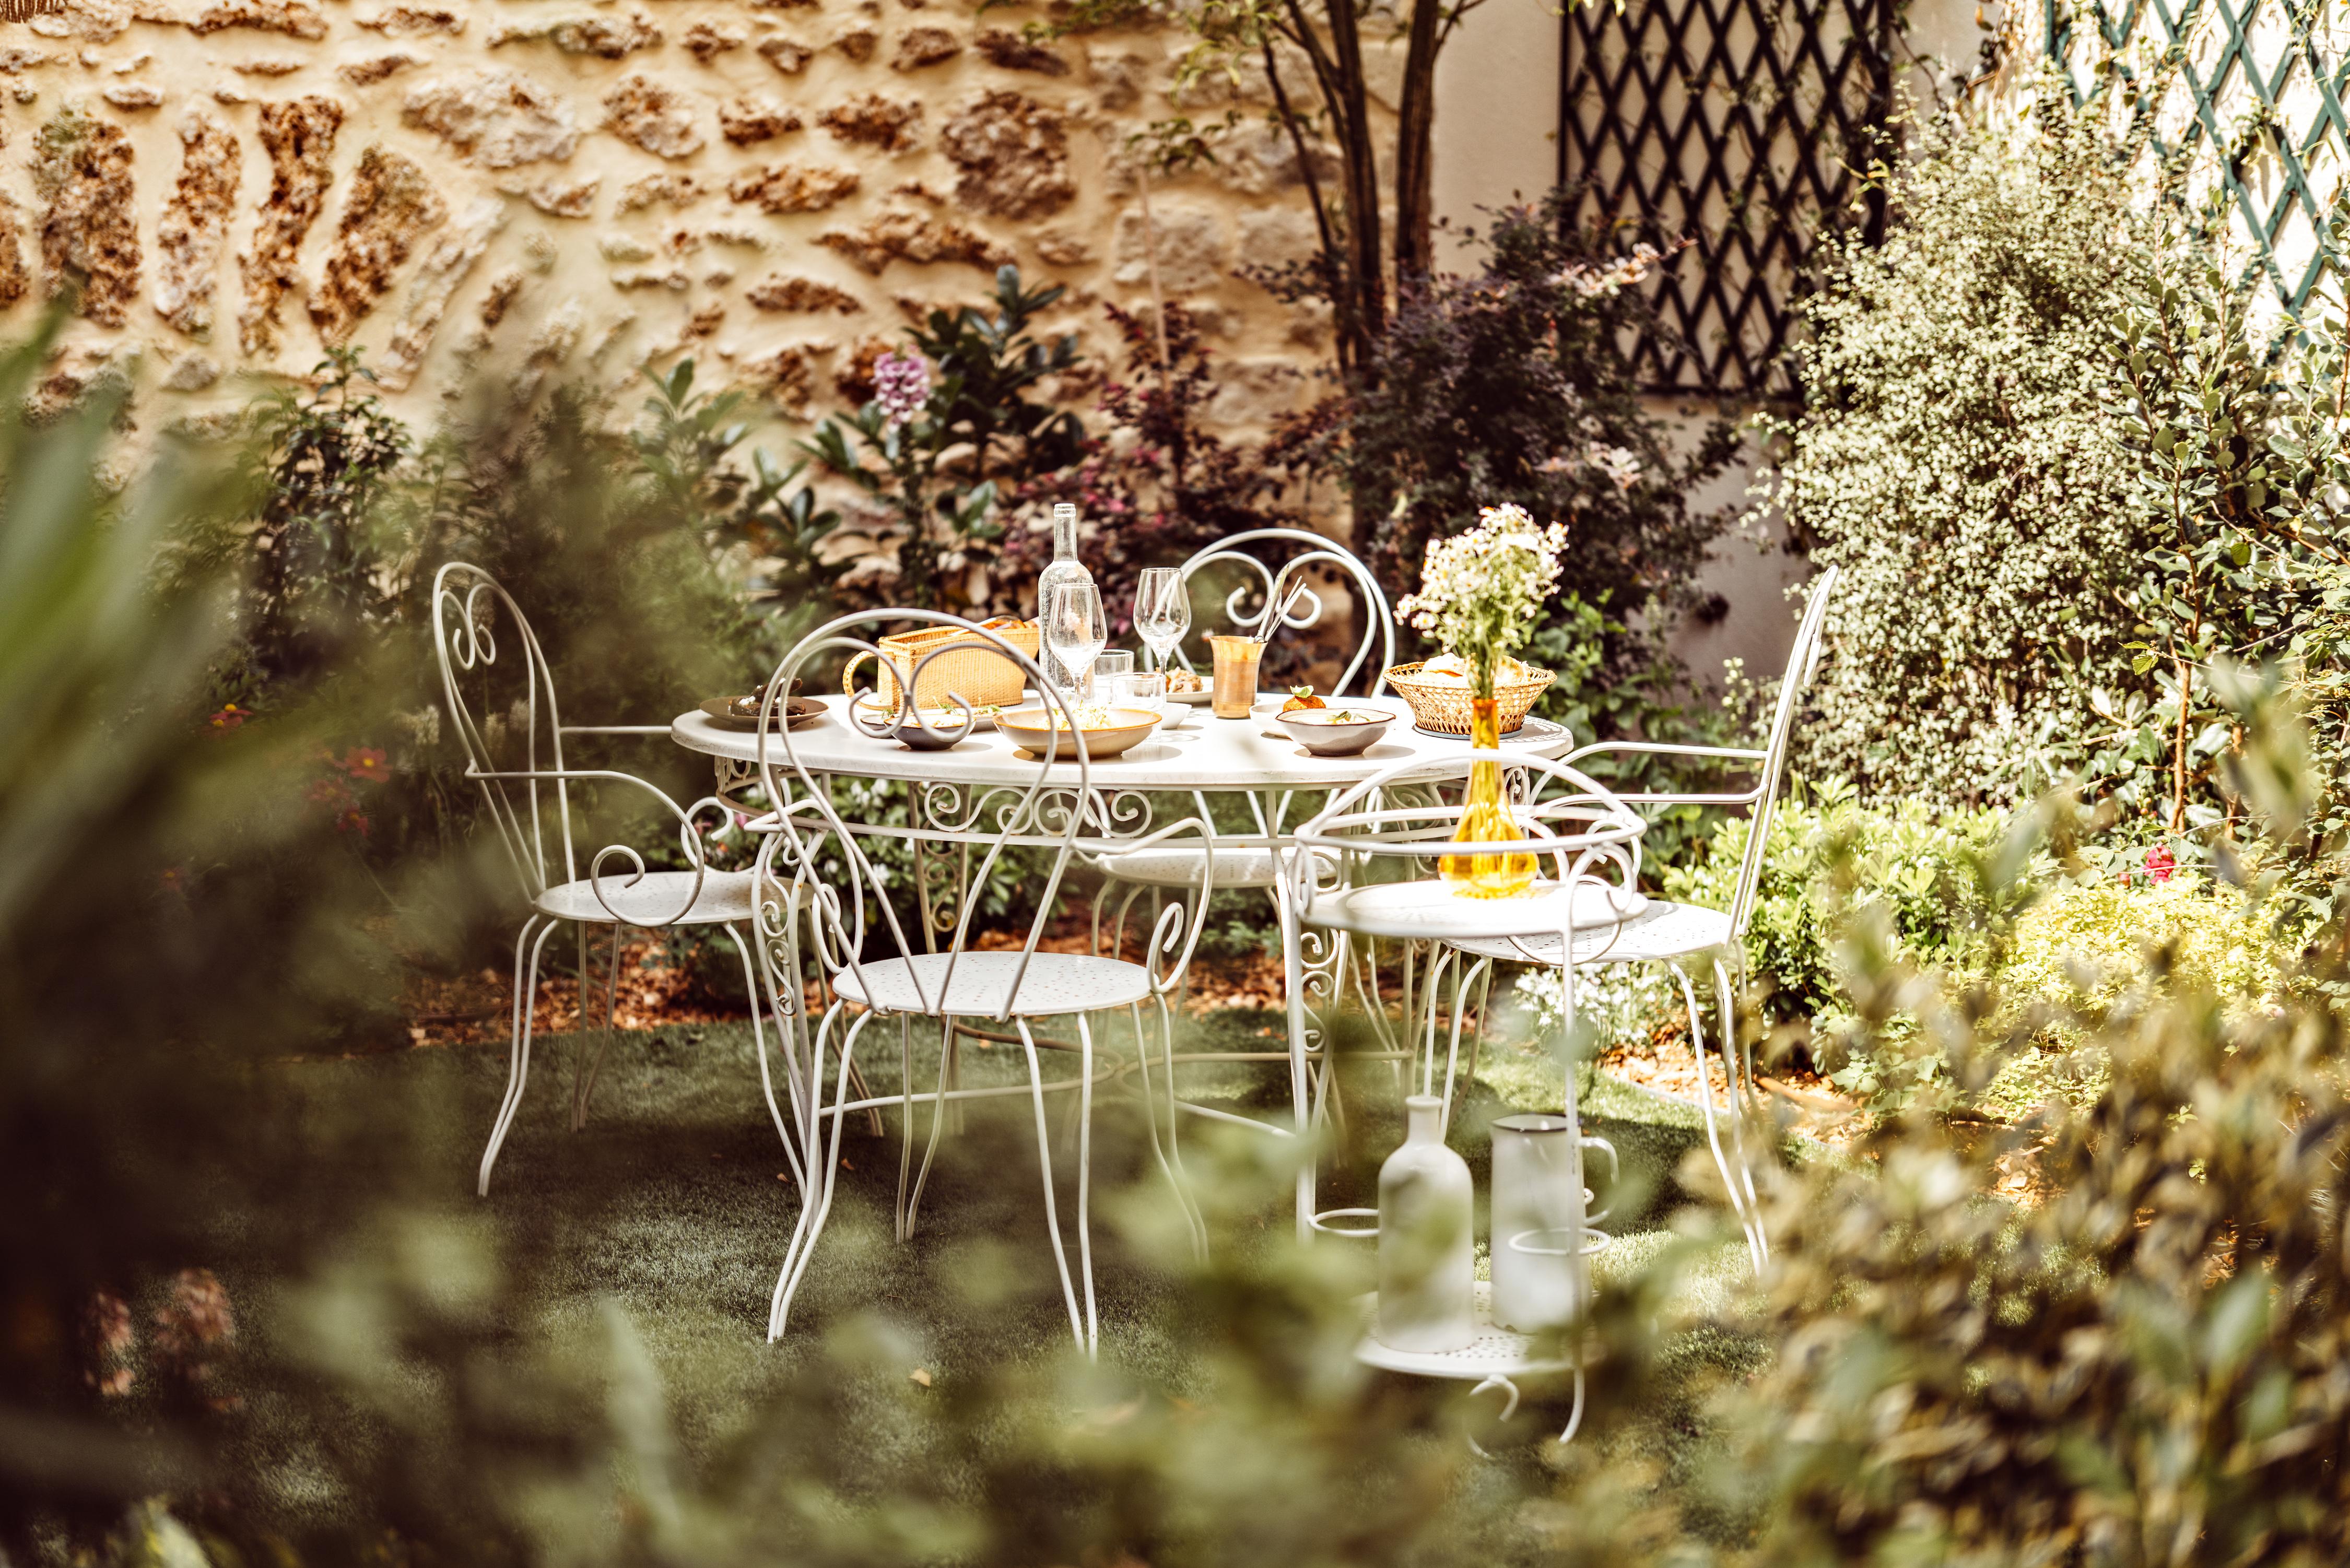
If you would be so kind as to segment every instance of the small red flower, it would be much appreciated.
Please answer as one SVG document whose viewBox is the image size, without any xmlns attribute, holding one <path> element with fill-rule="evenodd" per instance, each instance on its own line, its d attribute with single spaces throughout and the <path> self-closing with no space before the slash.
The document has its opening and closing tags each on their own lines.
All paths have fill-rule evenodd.
<svg viewBox="0 0 2350 1568">
<path fill-rule="evenodd" d="M 354 779 L 379 784 L 389 782 L 390 776 L 386 753 L 380 749 L 369 747 L 358 747 L 348 752 L 336 765 Z"/>
<path fill-rule="evenodd" d="M 2176 867 L 2175 857 L 2167 844 L 2159 843 L 2148 848 L 2144 857 L 2144 865 L 2151 878 L 2158 883 L 2168 881 L 2173 876 Z"/>
<path fill-rule="evenodd" d="M 369 817 L 354 807 L 345 811 L 337 818 L 335 826 L 338 833 L 355 833 L 362 838 L 369 836 L 371 825 Z"/>
<path fill-rule="evenodd" d="M 208 725 L 216 730 L 224 732 L 236 730 L 254 714 L 233 702 L 227 704 L 209 717 Z"/>
</svg>

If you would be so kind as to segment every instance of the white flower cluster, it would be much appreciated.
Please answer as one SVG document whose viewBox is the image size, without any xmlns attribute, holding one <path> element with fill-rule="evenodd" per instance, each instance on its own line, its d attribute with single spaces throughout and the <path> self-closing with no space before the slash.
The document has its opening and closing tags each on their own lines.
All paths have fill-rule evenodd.
<svg viewBox="0 0 2350 1568">
<path fill-rule="evenodd" d="M 2095 136 L 2017 118 L 1963 130 L 1930 128 L 1894 175 L 1897 222 L 1879 247 L 1850 243 L 1834 251 L 1827 285 L 1806 303 L 1807 339 L 1798 351 L 1807 411 L 1777 428 L 1786 456 L 1756 491 L 1810 540 L 1813 561 L 1844 568 L 1827 623 L 1830 650 L 1812 695 L 1821 718 L 1801 730 L 1796 767 L 1812 777 L 1848 776 L 1873 796 L 1914 795 L 1950 804 L 2010 799 L 2025 788 L 2024 751 L 2043 755 L 2028 780 L 2037 789 L 2068 745 L 2100 730 L 2091 694 L 2138 689 L 2129 667 L 2132 617 L 2116 588 L 2137 574 L 2147 543 L 2130 501 L 2129 469 L 2101 402 L 2111 373 L 2106 326 L 2153 266 L 2153 222 Z"/>
<path fill-rule="evenodd" d="M 1461 535 L 1432 542 L 1424 558 L 1420 590 L 1398 604 L 1397 614 L 1471 666 L 1473 690 L 1491 694 L 1495 663 L 1525 644 L 1558 577 L 1567 532 L 1563 524 L 1538 525 L 1522 507 L 1509 504 L 1483 509 L 1476 524 Z"/>
</svg>

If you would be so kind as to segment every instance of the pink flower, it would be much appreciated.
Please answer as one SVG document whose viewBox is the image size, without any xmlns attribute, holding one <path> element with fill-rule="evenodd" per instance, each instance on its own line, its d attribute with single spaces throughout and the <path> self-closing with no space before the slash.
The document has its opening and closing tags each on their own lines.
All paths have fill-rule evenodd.
<svg viewBox="0 0 2350 1568">
<path fill-rule="evenodd" d="M 875 396 L 889 429 L 895 431 L 923 412 L 931 391 L 931 369 L 920 353 L 911 352 L 883 354 L 874 364 Z"/>
<path fill-rule="evenodd" d="M 2151 878 L 2158 883 L 2168 881 L 2173 876 L 2176 867 L 2175 857 L 2167 844 L 2159 843 L 2147 849 L 2144 858 L 2144 865 Z"/>
</svg>

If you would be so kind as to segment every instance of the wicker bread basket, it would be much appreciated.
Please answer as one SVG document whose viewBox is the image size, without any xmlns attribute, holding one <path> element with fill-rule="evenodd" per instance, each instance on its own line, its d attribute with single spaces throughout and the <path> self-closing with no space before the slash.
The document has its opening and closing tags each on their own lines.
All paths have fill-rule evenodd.
<svg viewBox="0 0 2350 1568">
<path fill-rule="evenodd" d="M 990 642 L 961 628 L 941 627 L 883 637 L 878 642 L 886 657 L 879 661 L 878 693 L 881 704 L 893 706 L 899 701 L 899 671 L 914 670 L 916 705 L 923 709 L 950 704 L 951 692 L 976 707 L 1014 704 L 1020 701 L 1026 682 L 1024 670 Z M 1038 623 L 1006 620 L 987 623 L 986 629 L 1033 661 L 1041 648 Z M 853 657 L 843 672 L 843 692 L 855 695 L 854 676 L 858 665 L 872 655 L 868 651 Z"/>
<path fill-rule="evenodd" d="M 1386 680 L 1411 707 L 1418 725 L 1428 731 L 1466 736 L 1471 732 L 1472 691 L 1464 684 L 1441 683 L 1417 679 L 1424 665 L 1414 662 L 1391 667 L 1385 671 Z M 1520 729 L 1535 700 L 1555 679 L 1552 671 L 1529 669 L 1523 680 L 1496 683 L 1495 697 L 1500 733 L 1510 734 Z"/>
</svg>

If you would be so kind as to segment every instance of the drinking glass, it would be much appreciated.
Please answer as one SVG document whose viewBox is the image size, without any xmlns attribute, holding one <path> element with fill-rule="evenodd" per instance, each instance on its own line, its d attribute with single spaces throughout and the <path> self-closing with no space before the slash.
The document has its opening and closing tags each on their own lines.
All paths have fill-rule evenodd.
<svg viewBox="0 0 2350 1568">
<path fill-rule="evenodd" d="M 1085 701 L 1089 691 L 1092 666 L 1107 640 L 1107 621 L 1097 588 L 1090 582 L 1068 582 L 1049 586 L 1039 612 L 1045 646 L 1053 654 L 1066 683 L 1066 700 L 1073 709 Z"/>
<path fill-rule="evenodd" d="M 1177 706 L 1167 701 L 1166 679 L 1162 671 L 1128 671 L 1118 677 L 1112 684 L 1112 699 L 1118 705 L 1142 709 L 1159 715 L 1163 724 L 1172 725 Z"/>
<path fill-rule="evenodd" d="M 1146 568 L 1138 578 L 1134 607 L 1134 622 L 1137 633 L 1154 656 L 1154 663 L 1162 668 L 1189 628 L 1191 618 L 1188 587 L 1176 568 Z"/>
<path fill-rule="evenodd" d="M 1256 699 L 1261 659 L 1266 645 L 1253 636 L 1232 634 L 1211 634 L 1209 639 L 1212 656 L 1211 711 L 1218 719 L 1247 719 Z"/>
<path fill-rule="evenodd" d="M 1115 697 L 1119 679 L 1133 672 L 1136 661 L 1134 654 L 1129 650 L 1109 649 L 1098 655 L 1093 665 L 1090 701 L 1104 704 Z"/>
</svg>

